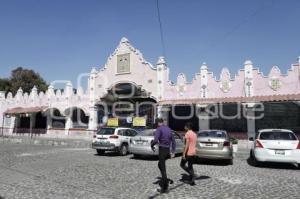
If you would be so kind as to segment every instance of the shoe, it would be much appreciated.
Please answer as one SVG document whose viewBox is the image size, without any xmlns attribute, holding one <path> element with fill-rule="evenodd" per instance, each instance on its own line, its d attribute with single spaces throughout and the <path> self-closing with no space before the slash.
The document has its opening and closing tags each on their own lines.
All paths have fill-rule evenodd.
<svg viewBox="0 0 300 199">
<path fill-rule="evenodd" d="M 157 189 L 157 193 L 158 192 L 162 194 L 164 193 L 168 193 L 168 189 Z"/>
<path fill-rule="evenodd" d="M 195 182 L 190 182 L 191 187 L 192 186 L 195 186 L 196 185 Z"/>
</svg>

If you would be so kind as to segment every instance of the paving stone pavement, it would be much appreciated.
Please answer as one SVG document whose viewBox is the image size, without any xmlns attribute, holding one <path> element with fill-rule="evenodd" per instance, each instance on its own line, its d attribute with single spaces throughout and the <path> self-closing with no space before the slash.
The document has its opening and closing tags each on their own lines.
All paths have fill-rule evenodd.
<svg viewBox="0 0 300 199">
<path fill-rule="evenodd" d="M 227 165 L 219 161 L 200 161 L 194 167 L 198 178 L 194 187 L 180 181 L 184 173 L 179 166 L 180 156 L 167 161 L 167 167 L 168 177 L 174 180 L 174 184 L 170 185 L 170 190 L 168 194 L 157 194 L 158 185 L 154 183 L 159 175 L 159 171 L 157 167 L 157 158 L 133 159 L 132 155 L 121 156 L 111 153 L 100 156 L 96 155 L 95 151 L 87 147 L 57 146 L 20 144 L 10 143 L 0 143 L 0 198 L 8 199 L 13 198 L 73 198 L 101 198 L 105 199 L 134 198 L 210 198 L 214 199 L 233 198 L 300 198 L 300 170 L 292 165 L 280 164 L 268 164 L 261 168 L 252 167 L 247 163 L 248 151 L 240 151 L 236 156 L 233 165 Z"/>
</svg>

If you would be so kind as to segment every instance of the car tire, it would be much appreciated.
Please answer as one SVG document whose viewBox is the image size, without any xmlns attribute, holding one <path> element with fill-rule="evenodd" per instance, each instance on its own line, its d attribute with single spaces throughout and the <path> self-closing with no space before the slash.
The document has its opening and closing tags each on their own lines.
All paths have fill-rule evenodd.
<svg viewBox="0 0 300 199">
<path fill-rule="evenodd" d="M 128 146 L 126 144 L 122 144 L 120 148 L 119 153 L 121 156 L 124 156 L 128 154 Z"/>
<path fill-rule="evenodd" d="M 233 165 L 233 159 L 229 159 L 228 161 L 228 165 Z"/>
<path fill-rule="evenodd" d="M 97 153 L 98 155 L 102 155 L 106 152 L 104 150 L 98 149 L 97 148 Z"/>
<path fill-rule="evenodd" d="M 255 156 L 251 150 L 250 156 L 251 160 L 253 166 L 257 167 L 260 166 L 260 162 L 255 158 Z"/>
</svg>

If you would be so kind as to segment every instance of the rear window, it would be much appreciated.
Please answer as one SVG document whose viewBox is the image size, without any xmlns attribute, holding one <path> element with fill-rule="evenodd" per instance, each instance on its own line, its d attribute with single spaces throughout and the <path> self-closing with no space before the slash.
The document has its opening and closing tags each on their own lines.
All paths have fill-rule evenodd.
<svg viewBox="0 0 300 199">
<path fill-rule="evenodd" d="M 139 136 L 154 136 L 155 132 L 155 130 L 151 129 L 153 130 L 145 130 L 140 133 Z"/>
<path fill-rule="evenodd" d="M 113 128 L 104 128 L 100 129 L 97 133 L 97 135 L 113 135 L 115 131 L 115 129 Z"/>
<path fill-rule="evenodd" d="M 268 132 L 263 132 L 261 133 L 259 138 L 262 140 L 297 140 L 296 136 L 293 133 L 289 132 L 277 132 L 272 131 Z"/>
<path fill-rule="evenodd" d="M 202 131 L 198 133 L 198 136 L 201 137 L 207 137 L 222 138 L 226 138 L 227 134 L 226 136 L 226 132 L 222 131 Z"/>
</svg>

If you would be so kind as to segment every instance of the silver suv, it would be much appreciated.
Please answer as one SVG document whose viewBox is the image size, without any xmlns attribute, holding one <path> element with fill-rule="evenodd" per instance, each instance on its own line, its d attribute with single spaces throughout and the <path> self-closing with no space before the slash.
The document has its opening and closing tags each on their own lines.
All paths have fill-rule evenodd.
<svg viewBox="0 0 300 199">
<path fill-rule="evenodd" d="M 135 130 L 130 128 L 116 127 L 104 127 L 97 131 L 94 136 L 92 143 L 92 148 L 96 150 L 99 155 L 104 154 L 106 150 L 107 151 L 112 151 L 119 152 L 119 154 L 123 156 L 128 154 L 128 149 L 131 136 L 132 137 L 137 135 L 139 133 Z"/>
</svg>

